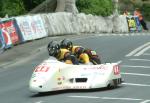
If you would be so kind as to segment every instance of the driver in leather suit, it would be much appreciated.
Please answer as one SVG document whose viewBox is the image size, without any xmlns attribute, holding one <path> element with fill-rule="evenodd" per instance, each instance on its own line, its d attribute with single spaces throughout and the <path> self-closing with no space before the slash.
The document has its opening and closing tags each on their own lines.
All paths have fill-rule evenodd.
<svg viewBox="0 0 150 103">
<path fill-rule="evenodd" d="M 59 61 L 63 61 L 68 64 L 74 64 L 78 65 L 79 63 L 76 57 L 68 50 L 64 48 L 60 48 L 60 46 L 57 42 L 51 41 L 48 45 L 47 47 L 49 55 L 52 56 L 53 56 L 59 60 Z"/>
<path fill-rule="evenodd" d="M 90 64 L 91 61 L 94 65 L 98 64 L 101 64 L 100 58 L 99 57 L 96 53 L 96 51 L 89 49 L 86 48 L 85 50 L 85 48 L 81 46 L 77 46 L 73 45 L 74 44 L 70 41 L 66 39 L 65 39 L 60 42 L 60 46 L 61 48 L 65 48 L 69 50 L 75 55 L 76 55 L 80 62 L 86 64 Z"/>
</svg>

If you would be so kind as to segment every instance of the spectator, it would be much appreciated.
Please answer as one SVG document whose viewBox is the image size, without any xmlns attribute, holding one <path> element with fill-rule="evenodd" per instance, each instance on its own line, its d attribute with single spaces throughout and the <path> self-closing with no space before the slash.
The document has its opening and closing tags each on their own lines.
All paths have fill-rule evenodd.
<svg viewBox="0 0 150 103">
<path fill-rule="evenodd" d="M 136 8 L 134 12 L 134 16 L 137 16 L 138 17 L 141 24 L 144 30 L 148 30 L 147 26 L 144 20 L 141 12 L 139 8 Z"/>
<path fill-rule="evenodd" d="M 123 15 L 128 16 L 131 14 L 127 11 L 129 10 L 125 10 L 123 14 Z"/>
</svg>

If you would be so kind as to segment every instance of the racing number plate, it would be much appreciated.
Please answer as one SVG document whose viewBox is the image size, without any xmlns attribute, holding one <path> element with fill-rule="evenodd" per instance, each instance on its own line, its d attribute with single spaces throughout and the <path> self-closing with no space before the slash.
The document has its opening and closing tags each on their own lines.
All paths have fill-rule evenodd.
<svg viewBox="0 0 150 103">
<path fill-rule="evenodd" d="M 116 75 L 120 74 L 120 69 L 119 65 L 114 65 L 113 67 L 114 75 Z"/>
<path fill-rule="evenodd" d="M 48 72 L 49 68 L 48 66 L 44 65 L 43 66 L 41 65 L 39 66 L 37 66 L 34 71 L 35 72 Z"/>
</svg>

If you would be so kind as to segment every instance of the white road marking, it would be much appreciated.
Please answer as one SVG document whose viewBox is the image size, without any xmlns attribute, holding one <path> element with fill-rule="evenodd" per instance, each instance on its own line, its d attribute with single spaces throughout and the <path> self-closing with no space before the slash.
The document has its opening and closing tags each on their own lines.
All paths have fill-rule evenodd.
<svg viewBox="0 0 150 103">
<path fill-rule="evenodd" d="M 150 59 L 130 59 L 128 60 L 135 61 L 150 61 Z"/>
<path fill-rule="evenodd" d="M 104 97 L 101 99 L 112 99 L 117 100 L 115 99 L 120 100 L 143 100 L 141 99 L 129 98 L 118 98 L 108 97 Z"/>
<path fill-rule="evenodd" d="M 130 53 L 125 56 L 127 57 L 132 56 L 133 55 L 147 46 L 150 45 L 150 42 L 148 42 L 143 45 L 130 52 Z"/>
<path fill-rule="evenodd" d="M 150 87 L 150 85 L 146 84 L 141 84 L 129 83 L 123 83 L 121 84 L 133 86 L 146 87 Z"/>
<path fill-rule="evenodd" d="M 150 74 L 146 74 L 136 73 L 127 73 L 121 72 L 121 74 L 130 75 L 143 76 L 148 76 L 149 78 Z"/>
<path fill-rule="evenodd" d="M 139 66 L 127 65 L 121 65 L 121 67 L 125 67 L 134 68 L 150 68 L 150 66 Z"/>
<path fill-rule="evenodd" d="M 150 56 L 150 53 L 146 53 L 142 54 L 145 55 Z"/>
<path fill-rule="evenodd" d="M 123 61 L 119 60 L 121 61 L 119 61 L 115 63 L 119 64 Z"/>
<path fill-rule="evenodd" d="M 150 49 L 150 46 L 146 47 L 142 50 L 133 56 L 139 56 L 143 54 L 145 52 Z"/>
<path fill-rule="evenodd" d="M 36 101 L 38 102 L 34 102 L 37 103 L 44 103 L 44 101 Z"/>
<path fill-rule="evenodd" d="M 87 98 L 96 99 L 96 98 L 108 100 L 122 100 L 135 101 L 140 101 L 144 99 L 129 98 L 123 98 L 109 97 L 104 97 L 90 96 L 69 96 L 67 97 L 76 98 Z"/>
<path fill-rule="evenodd" d="M 150 102 L 150 100 L 146 100 L 141 102 L 139 103 L 146 103 Z"/>
<path fill-rule="evenodd" d="M 100 98 L 102 97 L 90 96 L 69 96 L 67 97 L 79 98 Z"/>
</svg>

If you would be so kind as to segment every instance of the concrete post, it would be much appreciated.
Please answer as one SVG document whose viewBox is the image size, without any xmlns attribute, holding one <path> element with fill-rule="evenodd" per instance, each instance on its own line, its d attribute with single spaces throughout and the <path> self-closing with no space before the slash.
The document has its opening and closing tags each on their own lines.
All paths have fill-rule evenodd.
<svg viewBox="0 0 150 103">
<path fill-rule="evenodd" d="M 57 6 L 55 11 L 58 12 L 64 12 L 65 4 L 65 0 L 57 0 Z"/>
<path fill-rule="evenodd" d="M 113 15 L 118 16 L 119 15 L 118 10 L 118 0 L 113 0 L 114 8 L 114 10 Z"/>
<path fill-rule="evenodd" d="M 71 12 L 75 14 L 79 12 L 78 11 L 76 7 L 76 0 L 57 0 L 57 7 L 55 11 L 58 12 L 65 12 L 63 11 L 67 12 Z"/>
</svg>

